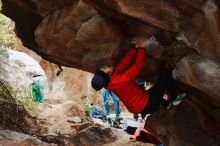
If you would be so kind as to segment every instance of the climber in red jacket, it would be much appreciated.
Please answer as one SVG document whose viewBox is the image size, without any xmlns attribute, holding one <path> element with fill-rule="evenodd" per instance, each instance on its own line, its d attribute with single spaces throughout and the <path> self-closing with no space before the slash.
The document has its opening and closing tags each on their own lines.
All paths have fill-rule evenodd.
<svg viewBox="0 0 220 146">
<path fill-rule="evenodd" d="M 152 45 L 155 40 L 151 38 L 149 41 L 142 39 L 138 40 L 140 41 L 136 41 L 136 48 L 129 49 L 129 51 L 113 71 L 113 67 L 105 66 L 96 71 L 91 83 L 93 88 L 97 91 L 104 87 L 114 92 L 123 103 L 130 112 L 135 113 L 141 113 L 142 117 L 146 117 L 146 114 L 150 114 L 157 110 L 161 104 L 167 107 L 171 105 L 171 103 L 177 102 L 181 102 L 181 101 L 185 95 L 181 95 L 177 96 L 174 86 L 172 77 L 170 72 L 163 72 L 159 77 L 154 87 L 147 91 L 141 88 L 136 84 L 135 80 L 144 66 L 145 58 L 145 48 L 149 49 Z M 170 100 L 166 101 L 163 98 L 164 93 L 166 88 L 170 96 Z M 148 44 L 146 48 L 146 44 Z"/>
</svg>

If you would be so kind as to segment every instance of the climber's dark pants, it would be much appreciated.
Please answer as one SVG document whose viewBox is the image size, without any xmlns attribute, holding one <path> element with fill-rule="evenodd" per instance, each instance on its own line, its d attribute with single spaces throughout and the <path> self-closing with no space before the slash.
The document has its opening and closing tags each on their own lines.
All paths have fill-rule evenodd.
<svg viewBox="0 0 220 146">
<path fill-rule="evenodd" d="M 150 95 L 150 97 L 148 103 L 145 108 L 141 113 L 144 118 L 146 114 L 150 114 L 154 112 L 159 108 L 160 104 L 164 105 L 165 107 L 168 106 L 169 102 L 175 100 L 177 95 L 176 90 L 174 85 L 174 81 L 172 77 L 172 73 L 171 71 L 167 71 L 160 74 L 158 79 L 154 87 L 153 87 L 147 91 Z M 166 89 L 170 97 L 171 98 L 167 101 L 163 99 L 164 93 Z"/>
</svg>

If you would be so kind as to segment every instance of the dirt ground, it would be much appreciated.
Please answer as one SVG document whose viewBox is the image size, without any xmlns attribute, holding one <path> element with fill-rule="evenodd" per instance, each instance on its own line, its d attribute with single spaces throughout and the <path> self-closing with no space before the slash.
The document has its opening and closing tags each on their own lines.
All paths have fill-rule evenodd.
<svg viewBox="0 0 220 146">
<path fill-rule="evenodd" d="M 40 125 L 45 128 L 44 133 L 46 135 L 63 135 L 68 137 L 81 130 L 80 126 L 81 126 L 86 123 L 90 123 L 87 126 L 96 124 L 97 125 L 108 128 L 110 126 L 106 123 L 104 123 L 97 119 L 93 119 L 88 117 L 80 105 L 72 101 L 67 100 L 67 101 L 60 99 L 50 99 L 39 105 L 39 106 L 36 113 L 38 118 L 40 119 Z M 150 144 L 130 140 L 131 135 L 127 133 L 122 129 L 111 128 L 112 132 L 117 136 L 117 140 L 116 141 L 112 143 L 106 144 L 103 146 L 120 146 L 124 145 L 129 146 L 153 146 Z M 121 114 L 125 117 L 127 117 L 131 116 L 131 114 L 127 113 L 125 113 Z"/>
</svg>

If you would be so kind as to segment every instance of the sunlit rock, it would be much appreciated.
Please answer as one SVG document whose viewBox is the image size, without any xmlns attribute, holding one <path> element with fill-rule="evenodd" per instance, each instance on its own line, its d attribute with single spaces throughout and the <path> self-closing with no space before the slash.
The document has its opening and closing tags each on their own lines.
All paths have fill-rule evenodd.
<svg viewBox="0 0 220 146">
<path fill-rule="evenodd" d="M 47 78 L 43 70 L 37 61 L 36 61 L 25 53 L 12 50 L 8 50 L 7 54 L 6 56 L 2 55 L 0 55 L 0 68 L 1 72 L 0 77 L 1 79 L 6 81 L 15 88 L 23 87 L 24 88 L 30 88 L 31 85 L 34 81 L 39 80 L 43 83 L 44 88 L 47 89 Z"/>
<path fill-rule="evenodd" d="M 189 98 L 180 106 L 169 111 L 164 111 L 160 110 L 156 113 L 152 115 L 147 124 L 160 139 L 167 145 L 190 145 L 194 146 L 201 145 L 219 145 L 220 134 L 219 119 L 219 110 L 220 106 L 219 87 L 220 39 L 220 4 L 218 0 L 177 0 L 173 1 L 161 0 L 87 0 L 59 0 L 46 2 L 41 0 L 25 1 L 3 0 L 3 13 L 13 19 L 16 23 L 16 30 L 24 45 L 33 50 L 45 59 L 60 65 L 72 67 L 91 72 L 93 72 L 99 67 L 104 64 L 110 63 L 117 64 L 122 56 L 132 47 L 131 38 L 135 36 L 148 36 L 155 35 L 157 39 L 165 48 L 165 56 L 160 49 L 153 50 L 154 53 L 149 56 L 141 76 L 143 78 L 154 81 L 158 72 L 162 69 L 164 63 L 162 58 L 168 58 L 169 65 L 176 68 L 174 72 L 175 79 L 179 81 L 178 89 L 189 91 Z M 160 64 L 159 70 L 157 69 Z"/>
</svg>

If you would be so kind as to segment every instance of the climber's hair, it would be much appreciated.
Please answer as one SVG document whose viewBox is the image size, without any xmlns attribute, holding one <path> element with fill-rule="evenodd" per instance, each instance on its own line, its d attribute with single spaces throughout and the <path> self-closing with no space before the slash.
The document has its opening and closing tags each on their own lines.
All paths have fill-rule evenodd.
<svg viewBox="0 0 220 146">
<path fill-rule="evenodd" d="M 97 65 L 100 67 L 98 68 L 106 67 L 104 66 L 110 67 L 114 67 L 114 64 L 112 59 L 102 59 L 104 60 L 100 60 Z"/>
</svg>

